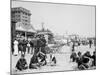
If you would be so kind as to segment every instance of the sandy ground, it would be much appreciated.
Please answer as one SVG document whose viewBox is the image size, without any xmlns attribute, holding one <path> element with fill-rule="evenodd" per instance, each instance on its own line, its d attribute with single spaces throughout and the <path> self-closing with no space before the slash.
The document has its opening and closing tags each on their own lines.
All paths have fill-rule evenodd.
<svg viewBox="0 0 100 75">
<path fill-rule="evenodd" d="M 65 45 L 66 46 L 64 46 L 60 48 L 60 52 L 55 54 L 54 54 L 57 60 L 57 65 L 55 66 L 47 66 L 47 65 L 42 67 L 38 69 L 31 69 L 33 70 L 28 69 L 23 71 L 17 71 L 15 70 L 15 66 L 17 62 L 21 55 L 20 54 L 17 56 L 13 56 L 12 54 L 12 72 L 13 74 L 22 73 L 29 73 L 44 72 L 59 71 L 63 71 L 67 70 L 65 71 L 70 70 L 74 70 L 74 68 L 78 65 L 75 63 L 70 62 L 70 58 L 71 50 L 70 51 L 71 48 Z M 91 53 L 92 55 L 92 53 L 95 49 L 95 47 L 89 48 L 89 46 L 79 46 L 81 47 L 76 47 L 75 49 L 77 53 L 79 51 L 83 53 L 87 51 L 90 51 Z M 33 56 L 29 54 L 26 54 L 25 58 L 26 58 L 28 65 L 30 61 L 30 58 Z"/>
</svg>

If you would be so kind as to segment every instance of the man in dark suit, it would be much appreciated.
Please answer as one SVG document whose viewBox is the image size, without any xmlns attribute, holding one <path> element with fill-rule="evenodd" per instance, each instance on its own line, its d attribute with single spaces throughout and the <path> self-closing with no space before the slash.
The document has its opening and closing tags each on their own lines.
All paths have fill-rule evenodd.
<svg viewBox="0 0 100 75">
<path fill-rule="evenodd" d="M 46 40 L 43 35 L 40 39 L 41 47 L 41 53 L 42 51 L 45 55 L 46 53 L 46 49 L 45 51 L 46 44 Z"/>
<path fill-rule="evenodd" d="M 23 50 L 25 56 L 27 44 L 27 41 L 23 40 L 23 45 L 22 43 L 23 46 Z"/>
</svg>

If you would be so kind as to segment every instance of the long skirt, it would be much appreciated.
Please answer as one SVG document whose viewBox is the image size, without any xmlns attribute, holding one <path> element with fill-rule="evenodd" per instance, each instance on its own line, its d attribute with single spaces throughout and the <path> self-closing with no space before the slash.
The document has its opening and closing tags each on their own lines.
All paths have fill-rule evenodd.
<svg viewBox="0 0 100 75">
<path fill-rule="evenodd" d="M 14 45 L 14 55 L 18 55 L 18 46 L 16 45 Z"/>
</svg>

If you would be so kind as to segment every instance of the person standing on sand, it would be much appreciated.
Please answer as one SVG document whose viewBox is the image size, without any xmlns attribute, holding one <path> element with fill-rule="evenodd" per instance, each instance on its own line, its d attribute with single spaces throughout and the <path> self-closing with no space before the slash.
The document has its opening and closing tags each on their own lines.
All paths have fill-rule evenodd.
<svg viewBox="0 0 100 75">
<path fill-rule="evenodd" d="M 19 44 L 16 38 L 14 41 L 14 55 L 17 56 L 18 54 L 18 44 Z"/>
</svg>

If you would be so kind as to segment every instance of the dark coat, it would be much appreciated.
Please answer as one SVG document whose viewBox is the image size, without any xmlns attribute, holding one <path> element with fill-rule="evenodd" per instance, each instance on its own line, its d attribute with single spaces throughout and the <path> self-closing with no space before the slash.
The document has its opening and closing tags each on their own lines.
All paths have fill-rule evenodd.
<svg viewBox="0 0 100 75">
<path fill-rule="evenodd" d="M 78 64 L 78 68 L 82 63 L 82 60 L 83 58 L 81 56 L 76 58 L 76 63 Z"/>
<path fill-rule="evenodd" d="M 54 57 L 53 56 L 52 60 L 54 63 L 55 65 L 56 63 L 56 58 Z"/>
<path fill-rule="evenodd" d="M 91 55 L 87 53 L 86 52 L 83 56 L 83 57 L 87 57 L 91 58 Z"/>
<path fill-rule="evenodd" d="M 96 66 L 96 55 L 94 55 L 91 57 L 93 60 L 93 61 L 92 65 L 95 66 Z"/>
<path fill-rule="evenodd" d="M 33 55 L 30 62 L 29 67 L 31 69 L 37 69 L 38 63 L 38 57 L 35 55 Z"/>
<path fill-rule="evenodd" d="M 73 62 L 76 60 L 77 56 L 78 55 L 74 52 L 73 52 L 70 57 L 70 60 L 71 58 Z"/>
<path fill-rule="evenodd" d="M 29 67 L 24 66 L 28 64 L 27 63 L 25 59 L 19 59 L 16 65 L 16 68 L 21 71 L 22 70 L 24 70 L 28 68 Z"/>
<path fill-rule="evenodd" d="M 23 51 L 26 52 L 27 42 L 25 41 L 24 40 L 22 46 L 23 44 Z"/>
<path fill-rule="evenodd" d="M 30 61 L 29 67 L 33 66 L 31 65 L 34 64 L 38 63 L 38 57 L 35 55 L 33 55 Z"/>
<path fill-rule="evenodd" d="M 23 51 L 23 45 L 21 41 L 18 46 L 18 50 L 21 51 Z"/>
</svg>

